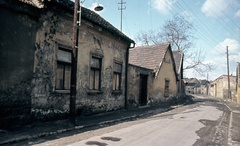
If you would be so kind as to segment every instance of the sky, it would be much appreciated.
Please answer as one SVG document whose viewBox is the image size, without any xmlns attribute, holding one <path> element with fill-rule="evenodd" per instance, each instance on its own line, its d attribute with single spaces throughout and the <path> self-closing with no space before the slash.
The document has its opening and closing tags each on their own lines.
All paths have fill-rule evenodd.
<svg viewBox="0 0 240 146">
<path fill-rule="evenodd" d="M 101 5 L 104 7 L 103 11 L 97 13 L 114 26 L 120 30 L 122 24 L 122 32 L 132 39 L 138 44 L 136 40 L 138 33 L 142 31 L 161 29 L 165 21 L 173 18 L 174 15 L 179 14 L 185 17 L 188 21 L 192 22 L 196 30 L 194 35 L 196 38 L 195 45 L 192 49 L 197 50 L 201 49 L 204 55 L 204 63 L 210 63 L 214 66 L 214 70 L 207 72 L 202 75 L 200 75 L 193 70 L 188 70 L 184 71 L 184 77 L 190 78 L 195 77 L 199 79 L 203 79 L 214 80 L 220 76 L 227 73 L 227 57 L 226 48 L 228 45 L 229 54 L 230 74 L 236 75 L 236 63 L 240 61 L 240 0 L 85 0 L 83 2 L 83 6 L 92 10 L 94 10 L 95 5 Z M 122 23 L 121 22 L 121 7 L 120 3 L 122 3 Z"/>
</svg>

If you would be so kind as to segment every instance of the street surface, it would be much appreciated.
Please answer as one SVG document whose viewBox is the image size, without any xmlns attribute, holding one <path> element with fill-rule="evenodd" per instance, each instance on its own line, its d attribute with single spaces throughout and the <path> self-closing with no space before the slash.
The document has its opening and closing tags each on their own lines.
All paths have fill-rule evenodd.
<svg viewBox="0 0 240 146">
<path fill-rule="evenodd" d="M 234 126 L 239 122 L 233 120 L 240 116 L 240 112 L 231 112 L 230 107 L 219 100 L 200 96 L 195 96 L 193 103 L 173 109 L 173 110 L 163 113 L 157 113 L 154 115 L 134 120 L 98 128 L 96 129 L 91 129 L 84 131 L 74 131 L 53 136 L 40 138 L 16 144 L 19 145 L 27 145 L 46 146 L 55 145 L 57 146 L 61 145 L 76 146 L 117 146 L 193 146 L 217 146 L 221 145 L 224 146 L 231 145 L 238 146 L 240 143 L 238 136 L 240 135 L 238 130 L 234 132 Z M 234 119 L 233 116 L 237 116 Z"/>
</svg>

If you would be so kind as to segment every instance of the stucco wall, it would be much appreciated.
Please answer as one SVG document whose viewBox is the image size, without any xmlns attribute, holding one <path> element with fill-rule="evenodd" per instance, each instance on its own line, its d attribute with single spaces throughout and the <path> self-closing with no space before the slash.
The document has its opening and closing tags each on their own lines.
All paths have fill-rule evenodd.
<svg viewBox="0 0 240 146">
<path fill-rule="evenodd" d="M 173 61 L 170 55 L 170 54 L 169 50 L 166 54 L 165 58 L 158 73 L 152 74 L 150 70 L 148 70 L 135 66 L 129 66 L 128 75 L 128 87 L 129 85 L 128 94 L 128 101 L 130 105 L 137 106 L 139 105 L 140 79 L 140 74 L 148 74 L 148 93 L 147 91 L 148 97 L 148 104 L 151 105 L 158 105 L 167 104 L 171 103 L 176 102 L 177 90 L 177 86 L 176 77 L 174 72 Z M 165 83 L 165 79 L 167 79 L 170 81 L 169 88 L 169 97 L 164 97 Z"/>
<path fill-rule="evenodd" d="M 176 77 L 174 71 L 173 61 L 170 55 L 170 51 L 168 50 L 166 53 L 165 57 L 163 61 L 160 69 L 158 73 L 157 74 L 155 81 L 154 79 L 153 90 L 153 95 L 155 102 L 172 102 L 177 95 L 177 84 Z M 170 81 L 169 84 L 169 97 L 164 97 L 165 81 L 165 79 L 168 79 Z"/>
<path fill-rule="evenodd" d="M 66 116 L 69 110 L 69 94 L 59 93 L 55 91 L 55 79 L 57 63 L 57 51 L 58 47 L 62 45 L 67 48 L 71 48 L 72 28 L 71 18 L 65 17 L 61 17 L 65 15 L 63 11 L 57 14 L 50 12 L 52 11 L 47 11 L 41 15 L 41 18 L 39 19 L 38 26 L 36 41 L 35 59 L 34 64 L 34 78 L 32 82 L 33 89 L 31 95 L 32 93 L 32 106 L 31 113 L 34 118 L 41 119 L 49 119 L 56 118 L 56 113 L 59 119 Z"/>
<path fill-rule="evenodd" d="M 228 98 L 228 77 L 226 76 L 222 76 L 218 78 L 213 82 L 211 84 L 214 86 L 210 86 L 210 87 L 212 94 L 214 97 L 225 98 L 225 99 Z M 231 96 L 234 97 L 235 97 L 236 93 L 236 80 L 234 76 L 230 76 L 230 88 Z"/>
<path fill-rule="evenodd" d="M 100 28 L 89 22 L 83 20 L 79 32 L 79 46 L 78 53 L 77 76 L 76 110 L 78 115 L 83 114 L 88 114 L 98 112 L 109 111 L 124 108 L 125 102 L 125 98 L 124 94 L 125 90 L 125 79 L 126 55 L 128 44 L 122 41 L 118 38 L 115 38 Z M 32 115 L 37 118 L 49 119 L 66 117 L 69 112 L 70 93 L 60 93 L 55 88 L 57 60 L 57 53 L 58 47 L 62 47 L 71 50 L 72 46 L 72 16 L 62 10 L 60 11 L 48 11 L 40 18 L 38 31 L 37 33 L 35 57 L 34 75 L 32 97 Z M 102 57 L 101 84 L 101 92 L 97 93 L 97 94 L 90 92 L 89 87 L 90 63 L 92 55 L 98 55 Z M 116 93 L 118 94 L 112 92 L 113 86 L 113 65 L 114 61 L 122 63 L 122 71 L 121 86 L 122 92 Z"/>
<path fill-rule="evenodd" d="M 139 107 L 140 105 L 139 101 L 140 95 L 140 76 L 141 74 L 146 75 L 148 75 L 147 96 L 147 100 L 148 100 L 147 104 L 151 104 L 151 100 L 153 97 L 152 93 L 153 93 L 152 88 L 154 80 L 154 77 L 152 73 L 152 70 L 146 69 L 139 67 L 131 65 L 129 65 L 128 68 L 128 102 L 128 108 L 132 108 Z"/>
<path fill-rule="evenodd" d="M 19 11 L 15 11 L 14 9 L 10 9 L 0 6 L 0 44 L 0 82 L 0 128 L 1 126 L 5 127 L 5 125 L 13 125 L 26 122 L 29 118 L 31 102 L 31 81 L 33 74 L 34 47 L 36 29 L 36 21 L 30 17 L 26 14 Z"/>
<path fill-rule="evenodd" d="M 124 108 L 125 102 L 125 98 L 124 94 L 125 90 L 125 76 L 126 60 L 127 44 L 117 39 L 103 31 L 100 28 L 92 29 L 90 24 L 86 22 L 87 25 L 82 25 L 80 31 L 80 35 L 78 59 L 79 60 L 78 64 L 77 85 L 78 90 L 77 91 L 77 110 L 84 113 L 105 111 L 109 111 Z M 96 94 L 92 93 L 89 87 L 90 63 L 92 56 L 100 56 L 102 59 L 101 85 L 101 89 L 102 93 Z M 121 63 L 122 65 L 121 88 L 122 92 L 118 93 L 113 93 L 113 69 L 114 61 Z"/>
</svg>

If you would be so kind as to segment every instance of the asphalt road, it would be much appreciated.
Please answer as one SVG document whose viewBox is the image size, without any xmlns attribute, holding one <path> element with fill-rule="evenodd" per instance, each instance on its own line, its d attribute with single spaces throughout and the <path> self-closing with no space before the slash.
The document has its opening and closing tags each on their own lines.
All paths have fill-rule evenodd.
<svg viewBox="0 0 240 146">
<path fill-rule="evenodd" d="M 233 117 L 235 113 L 231 111 L 230 107 L 221 100 L 199 96 L 195 96 L 193 103 L 180 107 L 170 111 L 143 118 L 116 124 L 96 129 L 90 129 L 79 133 L 75 132 L 71 134 L 64 134 L 51 137 L 46 137 L 28 141 L 22 143 L 18 143 L 18 145 L 31 145 L 44 146 L 53 145 L 60 146 L 58 145 L 79 146 L 150 146 L 213 146 L 224 145 L 222 146 L 233 145 L 235 146 L 240 145 L 239 140 L 237 135 L 240 131 L 234 132 L 234 126 L 239 126 L 233 123 L 239 123 Z"/>
</svg>

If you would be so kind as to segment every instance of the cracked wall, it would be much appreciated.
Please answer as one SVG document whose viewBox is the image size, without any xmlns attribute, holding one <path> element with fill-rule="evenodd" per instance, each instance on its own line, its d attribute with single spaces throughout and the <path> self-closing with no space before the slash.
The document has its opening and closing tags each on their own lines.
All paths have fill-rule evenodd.
<svg viewBox="0 0 240 146">
<path fill-rule="evenodd" d="M 79 45 L 78 54 L 77 77 L 76 111 L 78 115 L 85 114 L 89 114 L 108 111 L 116 110 L 124 108 L 125 102 L 124 96 L 125 88 L 125 82 L 126 52 L 128 44 L 112 36 L 112 35 L 87 21 L 83 20 L 79 32 Z M 62 47 L 71 50 L 72 42 L 72 17 L 65 15 L 63 11 L 57 13 L 52 11 L 46 11 L 46 13 L 41 17 L 37 34 L 35 55 L 34 72 L 34 78 L 32 82 L 33 86 L 32 95 L 32 108 L 31 112 L 33 117 L 41 119 L 53 119 L 66 117 L 69 113 L 70 95 L 69 93 L 59 93 L 55 88 L 57 60 L 57 53 L 58 47 Z M 101 93 L 94 94 L 89 90 L 90 62 L 93 55 L 102 56 L 101 85 Z M 113 65 L 114 61 L 122 62 L 122 71 L 121 86 L 122 92 L 116 94 L 112 92 L 113 86 Z"/>
<path fill-rule="evenodd" d="M 127 44 L 123 42 L 116 39 L 107 33 L 99 29 L 93 29 L 88 26 L 90 26 L 88 22 L 83 22 L 88 25 L 82 25 L 80 31 L 79 46 L 78 63 L 77 86 L 78 90 L 77 91 L 77 105 L 76 103 L 78 114 L 86 114 L 100 112 L 116 110 L 124 108 L 125 102 L 124 96 L 125 86 L 125 78 L 126 56 Z M 102 58 L 101 83 L 101 93 L 95 93 L 91 92 L 90 87 L 89 80 L 91 56 L 99 56 Z M 122 65 L 122 70 L 121 87 L 122 91 L 119 93 L 113 93 L 113 67 L 114 61 L 120 62 Z"/>
</svg>

